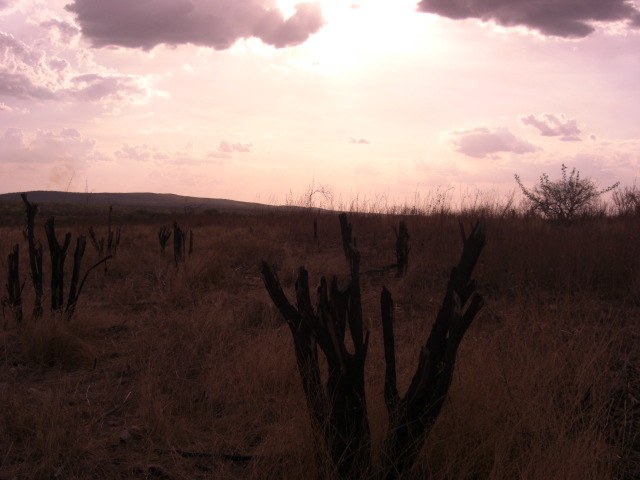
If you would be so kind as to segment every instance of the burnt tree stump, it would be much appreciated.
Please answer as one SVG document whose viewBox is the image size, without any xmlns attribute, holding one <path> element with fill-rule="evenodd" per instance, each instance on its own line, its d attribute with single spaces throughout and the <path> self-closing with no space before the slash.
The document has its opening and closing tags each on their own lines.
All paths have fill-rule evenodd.
<svg viewBox="0 0 640 480">
<path fill-rule="evenodd" d="M 452 269 L 443 301 L 428 338 L 420 352 L 417 368 L 404 398 L 399 396 L 396 381 L 395 341 L 393 327 L 393 298 L 385 287 L 380 298 L 385 361 L 384 398 L 388 415 L 388 427 L 381 454 L 381 469 L 375 472 L 372 465 L 371 440 L 365 394 L 364 369 L 370 334 L 363 327 L 359 274 L 360 256 L 345 213 L 339 216 L 344 253 L 349 263 L 350 281 L 346 288 L 340 289 L 335 275 L 330 284 L 322 277 L 318 289 L 315 309 L 311 304 L 307 270 L 300 266 L 295 284 L 296 306 L 289 302 L 274 271 L 266 262 L 262 262 L 261 271 L 265 286 L 272 300 L 288 323 L 293 339 L 296 359 L 313 430 L 320 476 L 325 459 L 330 459 L 329 471 L 324 470 L 324 476 L 331 479 L 398 478 L 411 468 L 441 410 L 451 383 L 458 348 L 466 331 L 484 304 L 471 275 L 485 243 L 484 224 L 481 220 L 475 223 L 468 238 L 461 223 L 463 251 L 458 265 Z M 326 358 L 328 369 L 324 386 L 319 362 L 318 345 Z M 348 328 L 354 351 L 347 350 L 344 338 Z"/>
<path fill-rule="evenodd" d="M 394 227 L 394 233 L 396 238 L 396 242 L 397 276 L 400 277 L 404 276 L 408 268 L 408 263 L 409 253 L 411 249 L 409 245 L 409 234 L 405 221 L 400 221 L 397 231 Z"/>
<path fill-rule="evenodd" d="M 71 233 L 66 233 L 64 241 L 62 245 L 58 242 L 55 231 L 55 221 L 54 217 L 50 217 L 45 224 L 45 230 L 47 237 L 49 248 L 52 268 L 51 275 L 51 311 L 61 311 L 64 305 L 64 265 L 66 258 L 66 253 L 71 241 Z"/>
<path fill-rule="evenodd" d="M 35 296 L 32 314 L 32 318 L 41 318 L 43 311 L 42 303 L 43 293 L 43 273 L 42 266 L 43 250 L 41 242 L 36 243 L 34 229 L 35 217 L 38 208 L 37 204 L 28 201 L 26 193 L 22 193 L 21 196 L 26 208 L 27 220 L 25 235 L 28 243 L 29 253 L 29 258 L 31 277 L 35 292 Z"/>
<path fill-rule="evenodd" d="M 393 302 L 390 293 L 384 288 L 381 297 L 381 309 L 386 367 L 384 391 L 389 423 L 384 448 L 385 452 L 383 470 L 385 479 L 396 479 L 412 466 L 440 412 L 452 380 L 457 351 L 464 334 L 483 305 L 483 297 L 475 292 L 477 286 L 470 277 L 485 243 L 484 222 L 478 221 L 473 227 L 469 236 L 465 236 L 464 227 L 460 224 L 463 241 L 463 251 L 458 265 L 452 269 L 444 298 L 429 336 L 419 355 L 418 366 L 404 398 L 399 396 L 396 384 L 395 355 L 393 328 Z"/>
<path fill-rule="evenodd" d="M 370 435 L 365 394 L 364 369 L 370 332 L 364 332 L 360 294 L 359 266 L 360 256 L 350 235 L 351 227 L 346 222 L 346 215 L 342 214 L 340 220 L 344 223 L 343 238 L 351 273 L 350 284 L 344 289 L 340 289 L 335 275 L 329 285 L 323 276 L 317 291 L 317 301 L 315 309 L 312 305 L 309 291 L 308 274 L 304 267 L 300 267 L 295 285 L 296 306 L 291 305 L 285 295 L 274 271 L 266 262 L 262 262 L 262 274 L 266 288 L 274 303 L 286 320 L 292 333 L 299 372 L 301 377 L 313 428 L 316 435 L 316 450 L 325 453 L 331 461 L 339 479 L 359 479 L 371 468 Z M 328 362 L 328 377 L 324 388 L 321 378 L 317 347 L 321 349 Z M 354 349 L 351 353 L 345 345 L 345 335 L 348 328 Z"/>
</svg>

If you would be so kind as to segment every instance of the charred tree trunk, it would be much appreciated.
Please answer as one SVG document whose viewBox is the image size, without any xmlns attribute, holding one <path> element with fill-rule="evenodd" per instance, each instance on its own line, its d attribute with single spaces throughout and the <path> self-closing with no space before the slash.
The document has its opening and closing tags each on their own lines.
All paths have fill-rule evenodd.
<svg viewBox="0 0 640 480">
<path fill-rule="evenodd" d="M 43 311 L 42 303 L 43 293 L 43 275 L 42 264 L 43 250 L 40 242 L 36 243 L 34 229 L 35 216 L 37 212 L 37 204 L 29 202 L 25 193 L 21 193 L 21 197 L 26 207 L 27 218 L 26 237 L 28 242 L 31 277 L 34 288 L 35 294 L 32 316 L 34 318 L 41 318 Z"/>
<path fill-rule="evenodd" d="M 54 217 L 50 217 L 45 224 L 45 227 L 50 253 L 52 267 L 51 280 L 51 310 L 61 312 L 64 305 L 64 265 L 66 258 L 66 253 L 71 241 L 71 233 L 66 233 L 64 242 L 61 246 L 56 238 L 55 227 L 55 222 Z"/>
<path fill-rule="evenodd" d="M 13 246 L 12 252 L 8 256 L 8 277 L 6 287 L 7 292 L 6 303 L 11 309 L 13 312 L 14 318 L 17 324 L 22 323 L 23 317 L 21 294 L 24 285 L 20 285 L 19 274 L 19 245 L 17 244 Z"/>
<path fill-rule="evenodd" d="M 318 447 L 328 454 L 335 471 L 335 477 L 343 479 L 358 479 L 366 476 L 371 464 L 370 435 L 366 404 L 364 378 L 364 369 L 370 332 L 364 332 L 360 294 L 359 275 L 360 255 L 350 237 L 350 225 L 346 225 L 346 215 L 340 219 L 344 226 L 343 233 L 349 233 L 343 240 L 350 266 L 351 280 L 346 289 L 340 290 L 335 276 L 329 285 L 323 277 L 318 288 L 316 309 L 312 307 L 309 291 L 308 274 L 304 267 L 300 267 L 296 284 L 296 308 L 290 304 L 273 270 L 263 261 L 262 272 L 265 285 L 274 303 L 288 322 L 293 337 L 297 361 L 313 429 L 320 438 Z M 328 378 L 323 388 L 318 360 L 317 347 L 318 345 L 328 361 Z M 345 345 L 345 334 L 348 327 L 354 352 L 349 352 Z"/>
<path fill-rule="evenodd" d="M 402 277 L 406 273 L 408 266 L 408 260 L 410 249 L 409 242 L 409 234 L 405 221 L 400 221 L 398 230 L 393 229 L 396 237 L 396 247 L 397 269 L 397 276 Z"/>
<path fill-rule="evenodd" d="M 78 287 L 79 285 L 80 271 L 82 259 L 86 248 L 86 239 L 83 235 L 77 238 L 76 248 L 74 254 L 74 258 L 71 282 L 70 284 L 68 300 L 65 312 L 67 320 L 70 320 L 75 310 L 79 294 Z"/>
<path fill-rule="evenodd" d="M 345 214 L 339 216 L 344 251 L 350 266 L 351 281 L 346 289 L 340 290 L 335 276 L 329 286 L 323 277 L 318 288 L 316 309 L 311 306 L 307 271 L 300 266 L 295 286 L 296 307 L 289 302 L 272 268 L 264 261 L 261 270 L 266 288 L 272 300 L 287 321 L 293 337 L 296 358 L 318 451 L 327 452 L 333 469 L 326 474 L 327 478 L 352 479 L 369 478 L 371 473 L 371 442 L 365 396 L 364 369 L 369 337 L 363 326 L 359 276 L 360 256 Z M 385 373 L 384 396 L 389 422 L 382 458 L 381 478 L 396 479 L 411 468 L 442 407 L 451 382 L 458 347 L 466 331 L 483 304 L 482 297 L 474 292 L 476 287 L 470 277 L 485 242 L 483 222 L 478 221 L 468 238 L 462 226 L 463 250 L 460 262 L 452 270 L 443 302 L 429 336 L 420 353 L 418 366 L 405 397 L 399 397 L 396 382 L 395 346 L 393 326 L 393 300 L 387 289 L 383 288 L 381 299 L 382 326 L 386 367 Z M 326 385 L 323 386 L 318 359 L 318 345 L 326 358 L 328 369 Z M 345 345 L 345 335 L 348 327 L 354 351 L 349 353 Z"/>
<path fill-rule="evenodd" d="M 471 275 L 485 242 L 484 225 L 478 221 L 467 238 L 462 225 L 463 251 L 458 265 L 452 269 L 443 301 L 430 334 L 420 353 L 418 366 L 411 383 L 404 397 L 399 396 L 396 385 L 395 357 L 393 327 L 393 301 L 388 291 L 384 289 L 381 298 L 381 308 L 386 366 L 384 391 L 389 423 L 385 444 L 383 472 L 386 479 L 396 479 L 412 466 L 442 407 L 451 382 L 458 348 L 467 329 L 483 305 L 483 298 L 475 292 L 476 286 Z"/>
</svg>

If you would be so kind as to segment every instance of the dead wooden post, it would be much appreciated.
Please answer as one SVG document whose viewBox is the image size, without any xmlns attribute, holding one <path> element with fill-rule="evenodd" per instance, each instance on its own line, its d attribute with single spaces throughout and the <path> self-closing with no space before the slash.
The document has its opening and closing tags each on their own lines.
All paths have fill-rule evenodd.
<svg viewBox="0 0 640 480">
<path fill-rule="evenodd" d="M 21 323 L 23 318 L 23 314 L 21 296 L 23 285 L 20 284 L 19 275 L 19 244 L 14 244 L 12 251 L 8 256 L 8 277 L 6 287 L 7 292 L 6 303 L 12 310 L 17 324 Z M 3 298 L 3 305 L 5 304 L 5 300 Z"/>
<path fill-rule="evenodd" d="M 408 230 L 405 222 L 400 220 L 398 230 L 393 229 L 396 237 L 396 247 L 397 269 L 397 276 L 400 277 L 404 275 L 408 267 L 408 258 L 410 250 L 410 247 L 408 242 L 409 238 Z"/>
<path fill-rule="evenodd" d="M 317 230 L 317 218 L 314 218 L 313 221 L 313 238 L 316 243 L 318 239 Z"/>
<path fill-rule="evenodd" d="M 405 396 L 401 398 L 398 394 L 396 383 L 393 325 L 393 302 L 390 294 L 384 289 L 381 298 L 381 308 L 386 366 L 384 391 L 389 423 L 385 443 L 383 472 L 386 479 L 395 479 L 411 468 L 441 410 L 452 379 L 457 350 L 466 331 L 483 305 L 483 298 L 475 292 L 476 284 L 470 277 L 485 243 L 484 222 L 478 221 L 467 238 L 462 225 L 463 251 L 458 265 L 452 269 L 443 301 L 427 341 L 420 351 L 418 366 Z"/>
<path fill-rule="evenodd" d="M 165 250 L 166 244 L 171 236 L 172 232 L 166 227 L 164 226 L 159 229 L 158 235 L 161 251 L 162 254 Z"/>
<path fill-rule="evenodd" d="M 35 216 L 38 208 L 37 204 L 29 202 L 25 193 L 21 193 L 21 197 L 26 207 L 27 219 L 26 235 L 29 251 L 29 258 L 31 277 L 35 293 L 34 304 L 32 314 L 32 318 L 41 318 L 43 311 L 42 305 L 43 291 L 43 281 L 42 258 L 43 250 L 40 241 L 36 245 L 34 229 Z"/>
<path fill-rule="evenodd" d="M 45 224 L 45 230 L 47 237 L 50 253 L 52 267 L 51 282 L 51 311 L 61 311 L 64 304 L 64 265 L 66 258 L 66 253 L 71 241 L 71 233 L 66 233 L 64 242 L 61 246 L 57 240 L 55 232 L 55 222 L 54 217 L 50 217 Z"/>
</svg>

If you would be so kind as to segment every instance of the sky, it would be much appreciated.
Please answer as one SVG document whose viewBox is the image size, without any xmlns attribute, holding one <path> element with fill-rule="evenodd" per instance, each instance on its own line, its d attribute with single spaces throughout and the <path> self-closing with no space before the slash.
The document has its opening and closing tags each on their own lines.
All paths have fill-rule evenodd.
<svg viewBox="0 0 640 480">
<path fill-rule="evenodd" d="M 501 197 L 517 189 L 515 174 L 529 187 L 544 173 L 559 179 L 562 163 L 595 180 L 603 189 L 617 181 L 631 186 L 640 174 L 640 2 L 625 0 L 327 0 L 304 2 L 277 0 L 0 0 L 0 193 L 42 190 L 89 192 L 153 192 L 282 204 L 312 189 L 330 192 L 335 202 L 410 202 L 433 191 L 490 192 Z"/>
</svg>

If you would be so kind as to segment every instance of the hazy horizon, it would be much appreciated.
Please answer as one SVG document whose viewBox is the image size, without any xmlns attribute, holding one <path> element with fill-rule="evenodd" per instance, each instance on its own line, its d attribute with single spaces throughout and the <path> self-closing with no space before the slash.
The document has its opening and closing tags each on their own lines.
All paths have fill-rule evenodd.
<svg viewBox="0 0 640 480">
<path fill-rule="evenodd" d="M 172 0 L 135 2 L 90 0 L 0 0 L 0 193 L 40 190 L 117 193 L 150 192 L 275 204 L 303 195 L 311 185 L 329 188 L 334 198 L 348 202 L 355 198 L 382 199 L 398 204 L 439 191 L 509 193 L 516 189 L 515 172 L 530 187 L 542 173 L 558 179 L 562 163 L 606 187 L 620 180 L 623 186 L 633 184 L 640 171 L 640 86 L 636 80 L 640 75 L 640 4 L 625 0 L 500 1 L 424 0 L 348 2 L 328 0 L 303 3 L 287 0 Z"/>
</svg>

